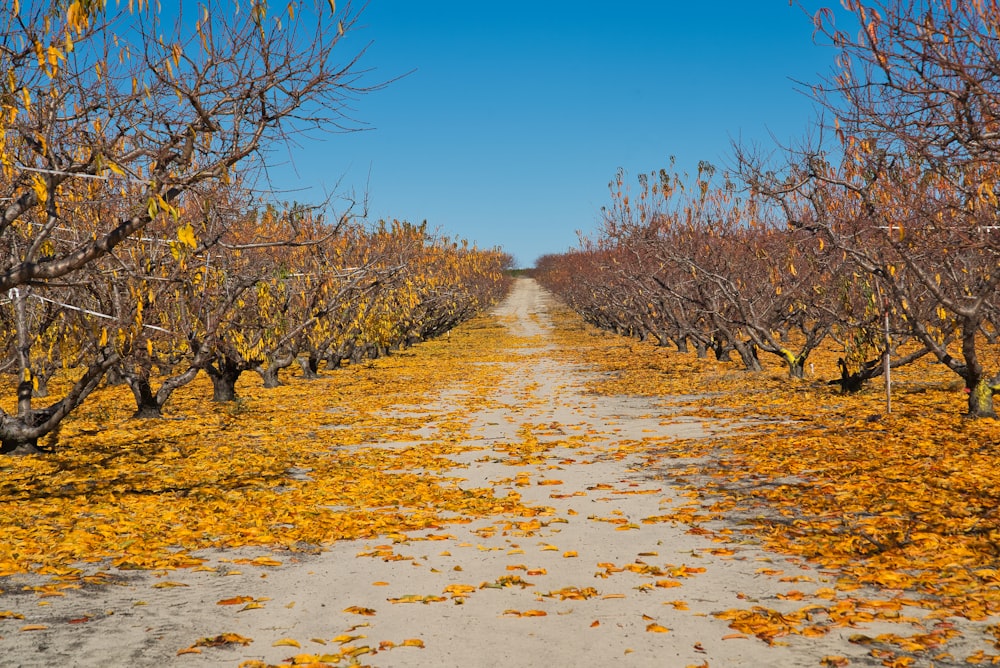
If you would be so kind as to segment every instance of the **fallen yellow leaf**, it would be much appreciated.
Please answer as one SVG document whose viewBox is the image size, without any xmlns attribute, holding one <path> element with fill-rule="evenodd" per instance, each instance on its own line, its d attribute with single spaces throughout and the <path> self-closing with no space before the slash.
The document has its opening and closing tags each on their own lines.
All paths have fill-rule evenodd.
<svg viewBox="0 0 1000 668">
<path fill-rule="evenodd" d="M 361 615 L 366 616 L 373 616 L 377 613 L 375 610 L 370 608 L 357 606 L 351 606 L 344 609 L 343 612 L 348 613 Z"/>
</svg>

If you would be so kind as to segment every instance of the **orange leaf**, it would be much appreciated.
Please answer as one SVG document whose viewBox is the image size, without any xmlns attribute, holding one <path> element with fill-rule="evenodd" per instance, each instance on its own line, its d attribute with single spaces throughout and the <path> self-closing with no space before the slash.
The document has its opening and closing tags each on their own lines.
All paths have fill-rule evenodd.
<svg viewBox="0 0 1000 668">
<path fill-rule="evenodd" d="M 235 597 L 224 599 L 217 602 L 217 605 L 238 605 L 252 601 L 253 601 L 253 597 L 249 596 L 238 596 Z"/>
<path fill-rule="evenodd" d="M 649 632 L 661 633 L 665 633 L 669 632 L 669 629 L 659 624 L 655 623 L 651 623 L 646 627 L 646 631 Z"/>
</svg>

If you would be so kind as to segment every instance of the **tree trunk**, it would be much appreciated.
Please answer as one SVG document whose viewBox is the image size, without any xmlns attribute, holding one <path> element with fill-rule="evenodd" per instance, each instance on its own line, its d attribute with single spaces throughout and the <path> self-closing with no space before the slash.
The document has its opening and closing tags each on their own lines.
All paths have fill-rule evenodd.
<svg viewBox="0 0 1000 668">
<path fill-rule="evenodd" d="M 45 416 L 36 416 L 32 413 L 26 421 L 6 416 L 0 419 L 0 454 L 9 455 L 18 455 L 37 454 L 45 452 L 38 447 L 38 436 L 30 435 L 27 430 L 43 420 Z"/>
<path fill-rule="evenodd" d="M 259 365 L 254 367 L 254 371 L 259 374 L 263 382 L 263 387 L 269 389 L 277 388 L 282 384 L 279 379 L 278 374 L 279 370 L 277 366 L 270 364 L 267 366 Z"/>
<path fill-rule="evenodd" d="M 0 439 L 0 454 L 11 456 L 15 456 L 37 454 L 43 454 L 46 452 L 37 446 L 38 438 L 21 439 L 13 437 Z"/>
<path fill-rule="evenodd" d="M 731 353 L 733 349 L 733 346 L 719 339 L 717 339 L 712 342 L 712 349 L 717 361 L 723 362 L 727 362 L 731 361 Z"/>
<path fill-rule="evenodd" d="M 153 392 L 148 378 L 142 376 L 131 374 L 125 374 L 125 377 L 136 401 L 137 409 L 133 415 L 133 419 L 148 418 L 153 419 L 158 418 L 162 418 L 162 408 Z"/>
<path fill-rule="evenodd" d="M 688 337 L 684 336 L 678 336 L 675 340 L 675 344 L 676 348 L 679 353 L 689 353 L 689 348 Z M 664 341 L 664 345 L 666 345 L 665 341 L 667 340 L 666 334 L 660 339 Z"/>
<path fill-rule="evenodd" d="M 278 375 L 281 370 L 290 366 L 295 362 L 297 355 L 293 352 L 287 352 L 281 355 L 272 355 L 267 358 L 266 362 L 267 366 L 258 365 L 253 368 L 262 378 L 265 388 L 274 388 L 282 385 Z"/>
<path fill-rule="evenodd" d="M 707 346 L 705 342 L 696 339 L 694 343 L 697 359 L 705 359 L 707 356 Z"/>
<path fill-rule="evenodd" d="M 319 378 L 318 368 L 320 359 L 311 352 L 307 358 L 299 358 L 299 363 L 303 374 L 303 378 L 312 380 Z"/>
<path fill-rule="evenodd" d="M 114 366 L 107 370 L 105 377 L 105 383 L 109 386 L 115 386 L 123 384 L 127 381 L 118 367 Z"/>
<path fill-rule="evenodd" d="M 806 355 L 801 355 L 797 356 L 789 350 L 782 348 L 779 354 L 786 363 L 788 367 L 790 377 L 800 379 L 804 379 L 804 367 L 806 359 Z"/>
<path fill-rule="evenodd" d="M 235 401 L 237 397 L 235 386 L 243 370 L 242 364 L 223 355 L 215 364 L 209 364 L 205 368 L 212 382 L 213 388 L 212 402 L 228 402 Z"/>
<path fill-rule="evenodd" d="M 967 378 L 968 406 L 968 417 L 977 418 L 996 418 L 997 415 L 995 411 L 993 397 L 996 391 L 988 379 L 984 377 L 980 378 L 971 382 Z"/>
<path fill-rule="evenodd" d="M 751 342 L 747 342 L 735 341 L 733 346 L 740 357 L 747 371 L 756 372 L 762 371 L 762 367 L 758 358 L 756 345 Z"/>
</svg>

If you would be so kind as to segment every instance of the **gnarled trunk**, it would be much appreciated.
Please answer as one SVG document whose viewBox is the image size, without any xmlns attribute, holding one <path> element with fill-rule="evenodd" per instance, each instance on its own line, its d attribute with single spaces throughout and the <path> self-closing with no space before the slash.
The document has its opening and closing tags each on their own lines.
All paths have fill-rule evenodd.
<svg viewBox="0 0 1000 668">
<path fill-rule="evenodd" d="M 263 364 L 259 364 L 254 367 L 254 371 L 260 375 L 265 388 L 272 389 L 282 385 L 278 375 L 280 370 L 288 367 L 294 362 L 296 357 L 292 352 L 281 356 L 272 356 L 266 362 L 266 366 Z"/>
<path fill-rule="evenodd" d="M 128 383 L 136 402 L 137 408 L 132 418 L 162 418 L 162 407 L 158 401 L 156 395 L 153 393 L 151 385 L 147 377 L 131 374 L 125 374 L 125 378 Z"/>
<path fill-rule="evenodd" d="M 319 378 L 318 370 L 320 359 L 315 354 L 310 352 L 307 358 L 299 358 L 299 364 L 302 371 L 303 378 L 312 380 Z"/>
<path fill-rule="evenodd" d="M 30 401 L 33 391 L 33 385 L 31 381 L 23 381 L 18 384 L 17 392 L 19 404 L 27 401 L 29 406 L 28 410 L 20 409 L 16 417 L 4 415 L 0 418 L 0 453 L 13 455 L 36 454 L 42 452 L 38 445 L 39 434 L 34 433 L 34 428 L 46 420 L 48 416 L 45 411 L 30 410 Z"/>
<path fill-rule="evenodd" d="M 760 363 L 757 353 L 757 346 L 751 341 L 746 342 L 736 341 L 732 345 L 740 357 L 747 371 L 757 372 L 762 371 L 763 368 Z"/>
<path fill-rule="evenodd" d="M 782 348 L 779 354 L 786 363 L 788 367 L 790 377 L 800 379 L 804 379 L 804 367 L 807 357 L 805 354 L 797 356 L 789 350 Z"/>
<path fill-rule="evenodd" d="M 237 397 L 235 386 L 244 369 L 242 364 L 226 356 L 222 356 L 216 360 L 215 364 L 209 364 L 204 367 L 212 382 L 213 388 L 212 402 L 228 402 L 235 401 Z"/>
<path fill-rule="evenodd" d="M 731 361 L 731 353 L 734 347 L 721 339 L 715 339 L 712 343 L 712 349 L 717 361 L 723 362 L 727 362 Z"/>
<path fill-rule="evenodd" d="M 119 361 L 118 355 L 106 350 L 100 353 L 98 357 L 64 397 L 55 403 L 43 409 L 33 409 L 31 405 L 33 385 L 29 379 L 20 382 L 17 389 L 18 401 L 18 410 L 16 414 L 8 414 L 0 408 L 0 454 L 31 454 L 45 451 L 38 446 L 39 439 L 44 436 L 57 434 L 60 423 L 71 411 L 81 404 L 98 385 L 109 367 Z"/>
</svg>

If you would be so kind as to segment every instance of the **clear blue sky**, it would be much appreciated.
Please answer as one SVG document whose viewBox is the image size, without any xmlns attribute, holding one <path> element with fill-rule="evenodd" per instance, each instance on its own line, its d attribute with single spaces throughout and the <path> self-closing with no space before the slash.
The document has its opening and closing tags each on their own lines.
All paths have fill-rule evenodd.
<svg viewBox="0 0 1000 668">
<path fill-rule="evenodd" d="M 673 154 L 680 169 L 692 172 L 700 159 L 727 166 L 732 140 L 772 144 L 771 135 L 784 142 L 803 138 L 816 115 L 815 107 L 792 80 L 814 81 L 833 66 L 834 51 L 813 43 L 811 18 L 785 0 L 723 0 L 714 2 L 537 0 L 533 2 L 483 2 L 479 0 L 371 0 L 347 49 L 372 43 L 361 64 L 373 69 L 368 82 L 410 74 L 354 103 L 354 115 L 371 129 L 359 133 L 317 136 L 294 151 L 294 164 L 276 165 L 271 172 L 274 185 L 295 189 L 286 199 L 317 200 L 340 183 L 339 192 L 368 193 L 370 217 L 428 221 L 430 228 L 468 239 L 481 247 L 500 246 L 515 256 L 518 266 L 531 266 L 541 254 L 563 252 L 577 243 L 577 231 L 592 232 L 609 197 L 607 185 L 620 166 L 634 176 L 664 167 Z M 809 11 L 837 2 L 808 3 Z"/>
</svg>

